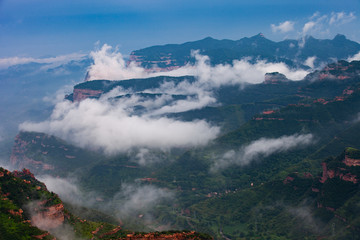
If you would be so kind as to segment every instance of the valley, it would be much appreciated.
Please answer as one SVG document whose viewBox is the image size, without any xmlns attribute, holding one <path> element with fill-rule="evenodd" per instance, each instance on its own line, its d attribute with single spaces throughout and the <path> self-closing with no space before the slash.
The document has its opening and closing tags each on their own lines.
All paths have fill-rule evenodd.
<svg viewBox="0 0 360 240">
<path fill-rule="evenodd" d="M 16 137 L 11 156 L 11 164 L 18 169 L 26 168 L 52 185 L 55 192 L 61 184 L 69 186 L 58 193 L 62 199 L 77 215 L 97 221 L 106 221 L 134 231 L 175 230 L 189 229 L 208 234 L 216 239 L 255 239 L 259 238 L 280 239 L 310 238 L 349 239 L 359 234 L 358 214 L 359 154 L 360 144 L 357 135 L 359 129 L 358 110 L 360 106 L 360 61 L 338 61 L 308 74 L 303 80 L 293 81 L 276 72 L 264 75 L 262 83 L 246 83 L 209 85 L 192 76 L 173 77 L 163 76 L 116 81 L 104 80 L 92 80 L 75 85 L 73 91 L 57 108 L 63 107 L 59 116 L 55 112 L 47 122 L 24 124 L 22 130 Z M 103 143 L 117 138 L 110 135 L 110 139 L 89 139 L 84 143 L 79 136 L 93 132 L 83 131 L 83 126 L 105 129 L 97 123 L 88 125 L 86 121 L 98 115 L 86 115 L 75 123 L 69 116 L 92 106 L 106 106 L 104 115 L 120 110 L 120 117 L 134 120 L 141 118 L 150 121 L 172 119 L 173 123 L 205 124 L 203 131 L 212 131 L 216 134 L 188 142 L 157 142 L 156 137 L 148 138 L 154 142 L 140 141 L 135 144 L 126 144 L 121 141 L 138 141 L 127 139 L 127 135 L 119 136 L 121 140 L 107 149 Z M 203 99 L 215 99 L 204 104 L 196 105 Z M 178 138 L 170 132 L 165 138 Z M 42 128 L 44 132 L 28 131 Z M 115 128 L 115 133 L 122 134 Z M 88 209 L 82 212 L 81 207 Z"/>
</svg>

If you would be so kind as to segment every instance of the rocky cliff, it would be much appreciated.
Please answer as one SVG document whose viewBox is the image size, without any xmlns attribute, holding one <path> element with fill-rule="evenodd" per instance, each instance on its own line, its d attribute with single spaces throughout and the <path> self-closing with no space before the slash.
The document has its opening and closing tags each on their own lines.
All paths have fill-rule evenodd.
<svg viewBox="0 0 360 240">
<path fill-rule="evenodd" d="M 278 72 L 273 72 L 271 73 L 266 73 L 265 75 L 264 84 L 278 84 L 282 82 L 289 82 L 285 75 Z"/>
<path fill-rule="evenodd" d="M 36 174 L 48 174 L 56 176 L 66 175 L 69 171 L 95 161 L 99 158 L 99 154 L 76 147 L 56 137 L 42 133 L 32 132 L 20 132 L 15 139 L 10 158 L 11 165 L 18 169 L 27 168 Z"/>
<path fill-rule="evenodd" d="M 304 197 L 308 199 L 311 198 L 315 199 L 315 208 L 327 211 L 329 216 L 332 216 L 339 219 L 344 222 L 346 222 L 352 218 L 352 214 L 358 214 L 356 213 L 347 214 L 344 210 L 348 202 L 351 202 L 353 198 L 357 198 L 359 185 L 360 173 L 360 151 L 353 148 L 347 148 L 342 154 L 335 158 L 331 156 L 321 163 L 322 167 L 322 173 L 317 177 L 313 177 L 312 175 L 306 174 L 302 176 L 299 174 L 291 174 L 284 179 L 283 184 L 291 186 L 295 192 L 304 186 L 297 185 L 301 180 L 299 179 L 309 179 L 312 181 L 307 189 L 303 190 L 305 194 Z M 354 226 L 359 227 L 357 223 L 354 223 Z"/>
<path fill-rule="evenodd" d="M 321 183 L 325 183 L 329 179 L 337 178 L 343 181 L 351 182 L 354 184 L 359 184 L 360 175 L 357 174 L 360 173 L 360 156 L 356 156 L 358 150 L 351 148 L 347 148 L 342 155 L 336 158 L 330 158 L 326 161 L 322 163 L 323 172 L 320 181 Z"/>
<path fill-rule="evenodd" d="M 34 175 L 28 170 L 11 172 L 0 167 L 0 225 L 1 239 L 95 239 L 180 239 L 212 239 L 210 236 L 192 231 L 177 231 L 146 233 L 139 233 L 121 229 L 121 227 L 106 223 L 88 221 L 75 216 L 67 210 L 65 208 L 60 198 L 55 194 L 47 190 L 44 184 L 35 179 Z"/>
<path fill-rule="evenodd" d="M 100 97 L 100 96 L 103 92 L 102 90 L 98 90 L 84 89 L 74 89 L 73 94 L 73 100 L 74 102 L 78 102 L 88 98 L 96 98 Z"/>
</svg>

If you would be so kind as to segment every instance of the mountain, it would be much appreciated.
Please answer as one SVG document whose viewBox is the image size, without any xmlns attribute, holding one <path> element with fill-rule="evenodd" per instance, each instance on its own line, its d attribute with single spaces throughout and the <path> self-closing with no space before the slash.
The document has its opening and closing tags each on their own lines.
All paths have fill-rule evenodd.
<svg viewBox="0 0 360 240">
<path fill-rule="evenodd" d="M 147 233 L 134 232 L 122 229 L 121 227 L 107 223 L 90 221 L 77 217 L 67 210 L 60 198 L 52 192 L 49 192 L 44 184 L 38 181 L 30 171 L 26 169 L 19 171 L 11 172 L 0 167 L 0 220 L 0 225 L 1 239 L 55 239 L 54 236 L 58 239 L 180 239 L 212 239 L 210 236 L 192 231 L 174 231 Z M 94 219 L 96 213 L 94 210 L 92 213 Z"/>
<path fill-rule="evenodd" d="M 328 158 L 322 161 L 323 171 L 317 175 L 313 175 L 307 172 L 297 172 L 289 174 L 282 179 L 271 181 L 261 184 L 254 184 L 251 188 L 219 193 L 202 202 L 194 205 L 190 208 L 190 212 L 197 213 L 198 218 L 191 217 L 192 224 L 197 225 L 197 229 L 218 228 L 226 238 L 241 237 L 245 239 L 259 238 L 284 239 L 356 239 L 360 232 L 359 217 L 359 208 L 358 201 L 360 196 L 358 191 L 360 174 L 359 155 L 360 151 L 353 148 L 347 148 L 339 156 Z"/>
<path fill-rule="evenodd" d="M 209 56 L 212 65 L 230 63 L 234 60 L 239 60 L 243 58 L 252 58 L 252 61 L 262 60 L 266 60 L 270 62 L 283 62 L 292 67 L 306 67 L 305 61 L 311 57 L 315 57 L 314 66 L 318 67 L 325 63 L 329 63 L 334 61 L 334 59 L 345 59 L 356 54 L 360 51 L 360 44 L 356 42 L 349 40 L 343 35 L 338 34 L 331 40 L 316 39 L 310 36 L 297 40 L 284 40 L 279 42 L 275 42 L 268 39 L 261 33 L 250 38 L 246 37 L 236 41 L 230 40 L 218 40 L 210 37 L 197 41 L 180 44 L 171 44 L 160 46 L 155 46 L 133 51 L 130 56 L 130 61 L 133 61 L 146 68 L 152 68 L 154 65 L 161 69 L 166 70 L 176 69 L 189 63 L 194 63 L 194 59 L 191 55 L 191 50 L 199 50 L 200 54 Z"/>
<path fill-rule="evenodd" d="M 179 118 L 188 121 L 196 119 L 204 119 L 212 123 L 223 126 L 224 130 L 234 130 L 257 114 L 269 109 L 275 109 L 286 106 L 289 104 L 296 104 L 300 101 L 306 101 L 306 98 L 325 99 L 330 99 L 343 94 L 344 91 L 358 82 L 358 75 L 360 71 L 360 65 L 358 61 L 354 61 L 350 63 L 343 61 L 330 64 L 321 70 L 317 70 L 310 74 L 302 81 L 290 81 L 283 75 L 279 73 L 267 73 L 264 78 L 264 82 L 260 84 L 246 84 L 243 86 L 224 85 L 210 89 L 217 102 L 211 106 L 200 109 L 191 110 L 178 113 L 168 113 L 167 116 Z M 170 105 L 177 100 L 182 99 L 186 99 L 187 95 L 170 94 L 166 94 L 160 89 L 162 85 L 172 85 L 175 87 L 185 83 L 193 83 L 197 81 L 194 76 L 175 77 L 161 76 L 152 78 L 124 80 L 119 81 L 99 80 L 89 81 L 78 84 L 74 86 L 73 93 L 67 96 L 67 99 L 76 102 L 89 98 L 93 98 L 97 99 L 115 89 L 119 87 L 128 93 L 116 96 L 116 97 L 129 98 L 136 96 L 146 99 L 155 99 L 161 96 L 166 96 L 173 99 L 166 104 Z M 152 90 L 151 94 L 147 93 Z"/>
<path fill-rule="evenodd" d="M 77 147 L 59 138 L 40 133 L 21 132 L 15 141 L 12 157 L 17 166 L 29 168 L 37 174 L 49 174 L 56 177 L 76 176 L 82 189 L 88 192 L 96 192 L 104 200 L 99 205 L 105 205 L 115 199 L 124 205 L 128 199 L 121 192 L 129 192 L 128 188 L 118 187 L 133 185 L 143 193 L 157 188 L 171 190 L 175 197 L 171 202 L 159 202 L 155 208 L 146 210 L 136 210 L 127 216 L 125 226 L 132 229 L 148 222 L 138 216 L 151 216 L 157 227 L 169 225 L 177 229 L 193 229 L 210 234 L 218 239 L 226 238 L 277 238 L 281 239 L 326 237 L 331 239 L 350 238 L 359 234 L 357 199 L 358 195 L 358 155 L 360 149 L 358 111 L 360 107 L 360 61 L 338 61 L 310 74 L 301 81 L 289 81 L 278 73 L 267 74 L 262 84 L 248 84 L 243 88 L 228 86 L 213 89 L 215 97 L 220 104 L 200 109 L 164 115 L 188 121 L 203 119 L 224 126 L 221 135 L 208 145 L 203 147 L 180 148 L 169 151 L 150 149 L 147 156 L 158 159 L 151 164 L 143 165 L 133 159 L 141 152 L 123 153 L 111 156 Z M 164 93 L 148 90 L 157 89 L 164 83 L 175 86 L 185 81 L 194 82 L 194 77 L 154 77 L 156 78 L 119 81 L 96 80 L 74 86 L 74 93 L 79 90 L 83 97 L 69 98 L 79 105 L 87 98 L 97 101 L 104 101 L 101 97 L 113 91 L 109 102 L 138 96 L 154 99 Z M 147 109 L 136 108 L 133 114 L 140 114 Z M 183 99 L 184 96 L 173 95 L 171 99 Z M 124 92 L 115 92 L 119 86 Z M 140 195 L 134 190 L 128 194 Z M 115 214 L 107 209 L 105 214 Z M 94 96 L 90 91 L 98 91 Z M 355 209 L 350 214 L 349 209 Z"/>
</svg>

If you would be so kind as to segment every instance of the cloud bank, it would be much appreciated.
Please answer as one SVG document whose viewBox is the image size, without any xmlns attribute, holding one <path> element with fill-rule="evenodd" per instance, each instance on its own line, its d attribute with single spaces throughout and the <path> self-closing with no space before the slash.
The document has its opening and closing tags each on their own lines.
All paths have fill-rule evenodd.
<svg viewBox="0 0 360 240">
<path fill-rule="evenodd" d="M 57 178 L 50 176 L 40 176 L 38 179 L 45 183 L 49 191 L 55 192 L 64 202 L 72 204 L 74 206 L 82 206 L 97 209 L 105 213 L 110 214 L 120 220 L 137 218 L 140 214 L 145 216 L 143 220 L 150 221 L 152 220 L 151 212 L 153 211 L 156 205 L 169 203 L 169 200 L 174 201 L 174 192 L 151 185 L 141 185 L 134 183 L 124 183 L 119 186 L 119 191 L 109 198 L 105 199 L 100 193 L 94 192 L 85 192 L 80 188 L 76 179 L 72 178 Z"/>
<path fill-rule="evenodd" d="M 220 131 L 219 127 L 213 126 L 202 120 L 186 122 L 166 117 L 168 113 L 178 113 L 210 106 L 216 105 L 217 101 L 213 94 L 215 89 L 225 85 L 240 85 L 246 82 L 255 83 L 263 82 L 265 73 L 270 72 L 280 72 L 292 79 L 301 79 L 309 73 L 304 70 L 291 70 L 283 63 L 268 63 L 264 61 L 259 61 L 253 64 L 246 60 L 236 60 L 231 64 L 221 64 L 214 66 L 210 65 L 209 57 L 201 55 L 196 50 L 192 54 L 196 61 L 194 66 L 187 65 L 171 72 L 154 72 L 146 70 L 131 63 L 127 65 L 120 52 L 105 44 L 102 48 L 91 53 L 94 63 L 89 69 L 89 79 L 113 79 L 121 80 L 130 78 L 151 77 L 161 75 L 178 76 L 191 75 L 195 76 L 195 81 L 189 81 L 185 80 L 179 83 L 165 82 L 157 89 L 148 89 L 142 92 L 134 92 L 130 89 L 116 88 L 97 99 L 87 99 L 78 103 L 72 103 L 68 101 L 62 101 L 57 103 L 50 118 L 46 121 L 38 123 L 27 122 L 20 124 L 20 131 L 37 131 L 57 136 L 73 143 L 78 146 L 103 151 L 107 154 L 116 154 L 122 152 L 126 152 L 135 147 L 167 150 L 174 147 L 200 146 L 206 144 L 217 136 Z M 174 95 L 183 95 L 180 99 Z"/>
<path fill-rule="evenodd" d="M 39 63 L 50 64 L 52 68 L 53 67 L 59 66 L 73 60 L 80 60 L 86 57 L 87 55 L 88 54 L 72 53 L 73 54 L 62 55 L 54 57 L 43 58 L 23 57 L 0 58 L 0 69 L 7 68 L 14 65 L 32 63 Z"/>
<path fill-rule="evenodd" d="M 114 197 L 113 201 L 120 203 L 116 208 L 116 215 L 120 217 L 125 216 L 123 217 L 130 216 L 136 214 L 143 214 L 155 207 L 155 205 L 167 200 L 173 199 L 174 194 L 168 190 L 161 189 L 152 185 L 145 185 L 141 186 L 134 184 L 122 184 L 121 189 Z"/>
<path fill-rule="evenodd" d="M 199 55 L 199 51 L 193 51 L 192 55 L 196 60 L 195 65 L 187 65 L 175 70 L 164 72 L 157 72 L 153 69 L 145 69 L 137 65 L 133 62 L 127 65 L 121 53 L 115 48 L 112 52 L 112 48 L 105 43 L 100 50 L 94 51 L 90 54 L 94 60 L 94 64 L 89 69 L 89 80 L 105 79 L 110 80 L 122 80 L 134 78 L 145 78 L 159 76 L 182 76 L 191 75 L 196 77 L 199 82 L 208 86 L 217 87 L 224 85 L 232 85 L 244 83 L 261 83 L 264 79 L 265 73 L 272 72 L 279 72 L 285 74 L 289 79 L 296 80 L 300 80 L 304 78 L 308 72 L 303 70 L 290 69 L 285 63 L 269 63 L 265 61 L 258 61 L 254 64 L 250 63 L 247 59 L 238 60 L 234 60 L 232 64 L 220 64 L 215 66 L 211 66 L 208 56 Z"/>
<path fill-rule="evenodd" d="M 104 44 L 99 50 L 90 52 L 90 57 L 94 60 L 94 64 L 91 65 L 88 70 L 89 80 L 105 79 L 110 80 L 119 80 L 135 78 L 142 78 L 146 77 L 145 69 L 139 67 L 134 63 L 130 63 L 128 66 L 122 55 L 116 48 L 113 52 L 112 47 L 106 44 Z"/>
<path fill-rule="evenodd" d="M 232 150 L 228 151 L 224 154 L 220 158 L 216 159 L 212 167 L 211 166 L 211 171 L 216 171 L 221 170 L 227 168 L 232 165 L 238 165 L 243 166 L 248 164 L 253 161 L 257 160 L 261 157 L 266 157 L 271 155 L 275 153 L 284 152 L 293 149 L 306 146 L 312 144 L 314 140 L 313 134 L 295 134 L 290 136 L 283 136 L 279 138 L 261 138 L 245 146 L 241 147 L 238 151 Z"/>
<path fill-rule="evenodd" d="M 125 152 L 134 147 L 141 147 L 165 149 L 176 147 L 197 146 L 206 144 L 207 142 L 216 137 L 219 132 L 219 128 L 211 126 L 204 121 L 183 122 L 164 117 L 154 118 L 132 115 L 124 109 L 125 106 L 118 103 L 114 104 L 107 101 L 102 101 L 87 99 L 79 103 L 73 103 L 66 101 L 57 104 L 49 120 L 43 122 L 37 123 L 26 122 L 20 125 L 20 130 L 27 131 L 34 131 L 43 132 L 57 136 L 74 143 L 78 146 L 102 150 L 108 154 L 115 154 L 121 152 Z"/>
</svg>

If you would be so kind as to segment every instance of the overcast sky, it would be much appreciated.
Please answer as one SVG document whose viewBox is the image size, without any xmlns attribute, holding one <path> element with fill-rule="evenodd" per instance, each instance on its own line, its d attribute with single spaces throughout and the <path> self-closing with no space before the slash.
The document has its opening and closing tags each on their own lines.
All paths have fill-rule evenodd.
<svg viewBox="0 0 360 240">
<path fill-rule="evenodd" d="M 349 39 L 360 42 L 360 0 L 354 0 L 341 1 L 335 0 L 304 0 L 300 1 L 280 0 L 190 0 L 75 0 L 0 0 L 0 58 L 13 57 L 37 57 L 54 56 L 73 53 L 87 53 L 95 48 L 96 43 L 103 44 L 118 45 L 121 52 L 127 55 L 133 50 L 155 45 L 170 43 L 182 43 L 188 41 L 198 40 L 209 36 L 219 39 L 238 39 L 255 35 L 261 32 L 269 39 L 277 41 L 287 38 L 299 38 L 305 34 L 314 36 L 318 38 L 332 38 L 338 33 L 345 34 Z"/>
</svg>

